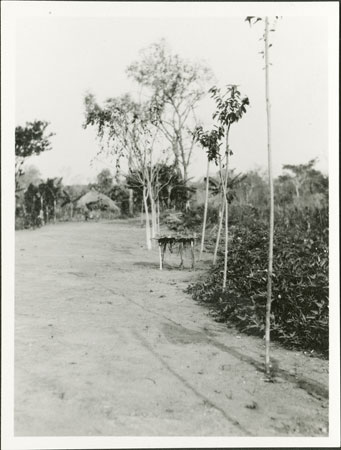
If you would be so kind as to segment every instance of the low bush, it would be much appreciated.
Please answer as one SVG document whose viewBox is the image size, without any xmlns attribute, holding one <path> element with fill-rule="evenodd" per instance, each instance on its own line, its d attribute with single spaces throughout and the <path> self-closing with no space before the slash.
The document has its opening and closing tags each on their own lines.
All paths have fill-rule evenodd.
<svg viewBox="0 0 341 450">
<path fill-rule="evenodd" d="M 328 210 L 299 210 L 298 209 L 277 210 L 275 223 L 272 315 L 271 338 L 291 347 L 313 350 L 327 356 L 328 350 Z M 267 280 L 268 234 L 268 223 L 255 210 L 249 210 L 243 220 L 231 227 L 233 231 L 229 248 L 228 265 L 228 282 L 226 291 L 222 291 L 223 261 L 222 255 L 216 265 L 210 271 L 205 281 L 201 281 L 189 287 L 194 299 L 214 306 L 215 315 L 219 321 L 232 321 L 241 331 L 251 334 L 264 335 Z"/>
<path fill-rule="evenodd" d="M 170 230 L 178 232 L 195 232 L 200 234 L 202 231 L 202 224 L 204 212 L 204 205 L 199 205 L 185 212 L 165 211 L 161 218 L 163 223 L 167 226 Z M 214 206 L 209 205 L 207 213 L 207 226 L 209 227 L 213 225 L 218 222 L 218 209 Z"/>
</svg>

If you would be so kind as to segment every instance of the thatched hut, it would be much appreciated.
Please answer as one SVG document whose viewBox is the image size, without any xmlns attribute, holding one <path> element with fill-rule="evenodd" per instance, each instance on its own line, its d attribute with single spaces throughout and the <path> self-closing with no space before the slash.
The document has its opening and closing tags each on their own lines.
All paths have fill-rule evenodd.
<svg viewBox="0 0 341 450">
<path fill-rule="evenodd" d="M 102 210 L 100 211 L 106 210 L 118 215 L 121 213 L 120 209 L 114 201 L 104 194 L 100 193 L 95 190 L 92 190 L 87 193 L 79 198 L 75 203 L 76 209 L 86 209 L 90 211 L 95 210 Z"/>
</svg>

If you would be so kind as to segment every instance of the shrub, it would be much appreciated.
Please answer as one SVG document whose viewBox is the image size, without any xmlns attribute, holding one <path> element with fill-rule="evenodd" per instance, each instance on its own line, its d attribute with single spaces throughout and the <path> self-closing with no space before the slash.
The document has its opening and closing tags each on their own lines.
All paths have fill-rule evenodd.
<svg viewBox="0 0 341 450">
<path fill-rule="evenodd" d="M 287 208 L 286 210 L 277 210 L 275 222 L 272 317 L 271 334 L 273 339 L 292 347 L 314 350 L 326 355 L 328 350 L 328 209 L 319 210 Z M 228 282 L 226 291 L 222 292 L 223 255 L 212 269 L 204 282 L 199 282 L 189 287 L 194 299 L 214 306 L 215 313 L 219 321 L 231 321 L 243 332 L 260 335 L 264 335 L 267 275 L 268 224 L 255 210 L 248 210 L 243 221 L 235 224 L 232 235 L 228 261 Z"/>
<path fill-rule="evenodd" d="M 165 211 L 162 217 L 162 221 L 170 230 L 178 232 L 184 232 L 189 231 L 194 232 L 201 233 L 202 229 L 202 224 L 204 212 L 204 205 L 199 205 L 185 212 Z M 215 206 L 209 205 L 207 213 L 207 226 L 209 227 L 218 222 L 218 210 Z"/>
</svg>

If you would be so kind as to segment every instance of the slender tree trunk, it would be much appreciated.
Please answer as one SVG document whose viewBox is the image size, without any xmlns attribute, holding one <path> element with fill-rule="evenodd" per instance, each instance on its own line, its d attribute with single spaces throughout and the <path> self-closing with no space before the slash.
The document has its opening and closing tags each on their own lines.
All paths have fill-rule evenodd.
<svg viewBox="0 0 341 450">
<path fill-rule="evenodd" d="M 222 227 L 224 214 L 225 208 L 225 203 L 223 199 L 220 209 L 219 214 L 219 223 L 218 228 L 216 241 L 213 259 L 213 265 L 215 265 L 216 264 L 218 248 L 219 248 L 220 239 Z"/>
<path fill-rule="evenodd" d="M 219 248 L 221 232 L 223 223 L 224 213 L 225 209 L 224 190 L 224 185 L 223 187 L 224 182 L 222 178 L 222 167 L 221 158 L 219 155 L 219 169 L 220 173 L 221 189 L 221 197 L 222 195 L 221 201 L 222 201 L 219 213 L 219 224 L 217 234 L 215 249 L 213 259 L 213 265 L 215 265 L 216 264 L 218 248 Z"/>
<path fill-rule="evenodd" d="M 128 192 L 129 190 L 129 215 L 132 216 L 133 216 L 134 212 L 133 197 L 133 189 L 129 189 Z"/>
<path fill-rule="evenodd" d="M 157 233 L 159 236 L 160 232 L 160 200 L 158 195 L 157 201 L 157 205 L 156 203 L 157 209 Z"/>
<path fill-rule="evenodd" d="M 183 161 L 183 166 L 184 180 L 185 186 L 187 186 L 188 178 L 188 167 L 185 161 Z"/>
<path fill-rule="evenodd" d="M 270 319 L 271 311 L 272 289 L 273 256 L 273 246 L 274 224 L 274 193 L 273 186 L 272 163 L 271 134 L 271 110 L 269 84 L 269 57 L 268 53 L 269 47 L 268 39 L 269 29 L 269 25 L 268 16 L 265 19 L 265 35 L 264 33 L 265 49 L 264 53 L 265 59 L 265 80 L 266 102 L 267 124 L 267 136 L 268 158 L 268 169 L 270 193 L 270 209 L 269 232 L 269 243 L 268 266 L 267 291 L 266 316 L 265 327 L 265 343 L 266 347 L 265 356 L 265 361 L 266 373 L 270 375 Z"/>
<path fill-rule="evenodd" d="M 226 135 L 226 149 L 225 153 L 226 157 L 226 170 L 224 188 L 224 193 L 225 215 L 225 237 L 224 260 L 224 268 L 223 283 L 223 287 L 224 291 L 226 289 L 227 275 L 227 270 L 228 248 L 228 210 L 227 187 L 228 180 L 229 158 L 229 148 L 228 144 L 229 128 L 227 128 Z"/>
<path fill-rule="evenodd" d="M 157 233 L 157 216 L 155 199 L 152 197 L 150 197 L 151 205 L 151 210 L 152 228 L 152 235 L 153 239 L 156 235 Z"/>
<path fill-rule="evenodd" d="M 173 137 L 172 148 L 174 155 L 174 166 L 176 167 L 177 171 L 181 173 L 180 163 L 179 158 L 179 149 L 177 139 L 176 137 Z"/>
<path fill-rule="evenodd" d="M 205 201 L 204 213 L 203 224 L 202 235 L 200 251 L 199 256 L 199 260 L 201 260 L 202 255 L 204 248 L 205 234 L 207 217 L 208 203 L 209 183 L 209 168 L 210 162 L 208 157 L 207 159 L 207 165 L 206 182 Z"/>
<path fill-rule="evenodd" d="M 151 242 L 151 238 L 150 221 L 148 208 L 147 197 L 148 199 L 147 192 L 147 191 L 145 187 L 143 187 L 143 198 L 145 213 L 145 217 L 146 237 L 146 245 L 148 250 L 151 250 L 152 247 Z"/>
<path fill-rule="evenodd" d="M 40 203 L 41 203 L 40 207 L 41 205 L 42 217 L 42 223 L 43 225 L 47 222 L 44 211 L 44 200 L 42 195 L 40 199 L 41 200 Z"/>
<path fill-rule="evenodd" d="M 141 203 L 141 214 L 140 223 L 142 229 L 143 226 L 143 220 L 144 204 L 144 197 Z"/>
<path fill-rule="evenodd" d="M 56 199 L 54 199 L 53 204 L 53 220 L 55 224 L 56 222 Z"/>
<path fill-rule="evenodd" d="M 152 227 L 151 228 L 151 233 L 153 239 L 156 235 L 157 224 L 156 211 L 155 199 L 154 199 L 152 186 L 151 183 L 148 183 L 148 188 L 147 186 L 148 191 L 148 195 L 150 200 L 151 210 L 151 223 Z"/>
<path fill-rule="evenodd" d="M 167 187 L 168 198 L 167 196 L 167 208 L 170 209 L 171 205 L 171 196 L 172 188 L 169 184 Z"/>
</svg>

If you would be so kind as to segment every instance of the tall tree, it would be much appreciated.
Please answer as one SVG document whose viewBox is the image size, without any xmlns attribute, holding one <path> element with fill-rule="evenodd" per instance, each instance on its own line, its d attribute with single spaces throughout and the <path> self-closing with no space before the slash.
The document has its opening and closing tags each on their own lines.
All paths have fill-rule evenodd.
<svg viewBox="0 0 341 450">
<path fill-rule="evenodd" d="M 51 149 L 51 145 L 50 138 L 55 135 L 52 133 L 46 134 L 46 128 L 48 127 L 49 123 L 45 121 L 36 121 L 32 122 L 27 122 L 25 127 L 19 126 L 15 127 L 15 182 L 16 190 L 19 190 L 20 178 L 23 174 L 23 165 L 26 159 L 27 158 L 33 155 L 38 155 L 43 152 Z"/>
<path fill-rule="evenodd" d="M 265 362 L 267 375 L 270 374 L 270 324 L 271 311 L 272 291 L 273 261 L 273 248 L 274 226 L 274 198 L 273 177 L 272 158 L 271 135 L 271 108 L 270 97 L 269 74 L 269 20 L 267 16 L 265 19 L 264 42 L 265 72 L 266 114 L 267 112 L 267 135 L 268 157 L 269 186 L 270 190 L 270 207 L 269 230 L 269 253 L 267 285 L 266 323 L 265 330 L 266 354 L 266 358 Z"/>
<path fill-rule="evenodd" d="M 210 70 L 203 64 L 186 60 L 177 55 L 172 53 L 164 39 L 142 50 L 140 60 L 132 63 L 127 70 L 128 75 L 133 79 L 143 88 L 147 88 L 150 97 L 155 110 L 159 116 L 158 127 L 170 144 L 175 157 L 175 166 L 182 171 L 185 183 L 187 183 L 189 176 L 188 172 L 192 153 L 194 145 L 194 141 L 192 132 L 197 124 L 195 110 L 200 100 L 205 95 L 207 82 L 212 78 Z"/>
<path fill-rule="evenodd" d="M 55 224 L 56 220 L 57 206 L 57 201 L 62 198 L 65 199 L 63 192 L 62 178 L 47 178 L 46 182 L 42 182 L 38 187 L 40 198 L 41 206 L 41 210 L 44 216 L 45 222 L 49 221 L 52 218 Z"/>
<path fill-rule="evenodd" d="M 264 32 L 262 37 L 264 42 L 264 51 L 261 52 L 265 61 L 265 97 L 266 105 L 267 127 L 267 142 L 268 164 L 269 189 L 270 193 L 269 235 L 268 265 L 267 278 L 267 299 L 266 306 L 265 329 L 265 343 L 266 347 L 265 352 L 265 366 L 267 375 L 270 375 L 270 371 L 271 367 L 270 362 L 270 331 L 271 325 L 270 321 L 271 315 L 272 288 L 273 268 L 273 249 L 274 227 L 274 188 L 273 179 L 271 133 L 271 114 L 270 91 L 270 84 L 269 75 L 270 69 L 269 50 L 272 45 L 269 41 L 269 32 L 274 31 L 275 22 L 270 30 L 269 18 L 265 17 L 264 19 L 260 17 L 248 16 L 245 20 L 249 22 L 250 25 L 259 21 L 264 21 Z M 275 20 L 279 19 L 277 15 Z"/>
<path fill-rule="evenodd" d="M 85 127 L 90 125 L 97 127 L 98 136 L 104 145 L 102 150 L 116 157 L 118 163 L 124 157 L 128 162 L 129 172 L 135 175 L 135 182 L 140 183 L 143 193 L 143 199 L 146 218 L 146 238 L 147 248 L 151 250 L 152 238 L 156 235 L 157 225 L 157 216 L 155 190 L 157 167 L 157 158 L 155 154 L 155 150 L 159 129 L 153 124 L 154 120 L 153 110 L 148 102 L 138 103 L 127 94 L 120 97 L 108 99 L 102 108 L 97 104 L 93 95 L 89 95 L 85 97 L 86 117 Z M 151 228 L 150 226 L 149 205 L 151 212 Z"/>
</svg>

